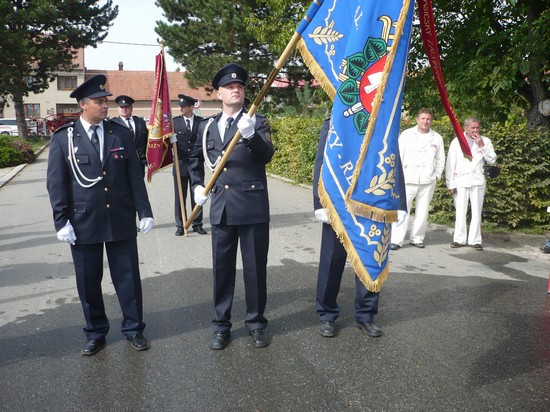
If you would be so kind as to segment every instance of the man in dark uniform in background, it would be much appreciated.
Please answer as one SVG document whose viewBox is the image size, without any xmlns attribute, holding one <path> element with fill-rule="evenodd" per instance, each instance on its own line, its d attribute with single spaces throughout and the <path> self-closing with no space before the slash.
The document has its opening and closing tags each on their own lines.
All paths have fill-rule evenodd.
<svg viewBox="0 0 550 412">
<path fill-rule="evenodd" d="M 191 157 L 190 170 L 193 190 L 197 204 L 202 205 L 211 197 L 210 219 L 212 227 L 212 243 L 214 286 L 213 334 L 210 341 L 210 348 L 216 350 L 224 349 L 230 342 L 231 313 L 235 284 L 237 249 L 239 241 L 242 257 L 246 307 L 245 325 L 251 335 L 254 347 L 261 348 L 269 345 L 265 330 L 268 321 L 264 316 L 267 297 L 266 272 L 269 241 L 269 203 L 265 165 L 270 162 L 274 153 L 268 121 L 264 116 L 257 114 L 251 119 L 243 110 L 247 72 L 236 64 L 229 64 L 220 69 L 213 77 L 212 84 L 222 105 L 223 111 L 215 116 L 203 120 L 199 127 L 197 143 Z M 231 153 L 209 196 L 204 197 L 204 161 L 213 170 L 238 129 L 243 137 Z"/>
<path fill-rule="evenodd" d="M 320 322 L 320 334 L 325 337 L 336 337 L 334 323 L 341 312 L 336 300 L 340 289 L 341 281 L 347 258 L 347 252 L 337 236 L 331 225 L 326 211 L 321 204 L 318 192 L 318 188 L 327 136 L 330 129 L 331 123 L 329 118 L 324 121 L 321 129 L 320 138 L 316 154 L 314 169 L 313 194 L 313 200 L 315 217 L 323 223 L 316 295 L 316 309 Z M 371 337 L 382 337 L 382 331 L 374 322 L 374 317 L 378 312 L 379 292 L 371 292 L 363 285 L 358 276 L 355 276 L 356 291 L 355 302 L 355 326 Z M 398 226 L 402 224 L 406 216 L 406 200 L 404 180 L 399 180 L 400 205 Z"/>
<path fill-rule="evenodd" d="M 194 105 L 198 101 L 189 95 L 178 94 L 178 103 L 182 115 L 174 117 L 173 124 L 177 139 L 177 149 L 179 169 L 182 189 L 183 204 L 186 205 L 188 189 L 190 185 L 189 166 L 189 161 L 191 153 L 197 139 L 197 131 L 202 117 L 193 114 Z M 175 204 L 175 215 L 176 228 L 175 236 L 183 236 L 183 227 L 182 214 L 179 196 L 178 184 L 175 163 L 173 167 Z M 204 230 L 202 222 L 203 215 L 202 208 L 195 218 L 192 224 L 193 231 L 203 235 L 208 233 Z M 194 197 L 191 195 L 191 210 L 195 207 Z"/>
<path fill-rule="evenodd" d="M 69 95 L 77 99 L 82 115 L 76 122 L 62 126 L 52 135 L 48 160 L 47 185 L 58 239 L 71 244 L 71 249 L 75 270 L 77 287 L 86 322 L 85 332 L 87 341 L 81 353 L 85 356 L 96 355 L 105 345 L 105 339 L 110 327 L 105 311 L 101 285 L 103 274 L 103 252 L 105 247 L 113 284 L 119 300 L 123 316 L 121 331 L 137 351 L 148 350 L 148 343 L 143 334 L 145 325 L 143 321 L 142 294 L 136 236 L 139 229 L 143 235 L 154 227 L 153 216 L 142 174 L 143 167 L 137 156 L 132 134 L 127 127 L 106 119 L 108 111 L 108 97 L 112 95 L 105 90 L 106 76 L 97 75 L 83 83 Z M 136 226 L 136 211 L 140 220 L 138 230 Z"/>
<path fill-rule="evenodd" d="M 140 117 L 132 115 L 133 111 L 133 104 L 136 102 L 130 96 L 121 95 L 116 97 L 115 101 L 118 106 L 119 117 L 112 118 L 112 120 L 130 129 L 132 133 L 138 156 L 142 164 L 143 178 L 145 175 L 145 171 L 147 167 L 147 160 L 146 156 L 148 137 L 148 129 L 145 120 Z"/>
</svg>

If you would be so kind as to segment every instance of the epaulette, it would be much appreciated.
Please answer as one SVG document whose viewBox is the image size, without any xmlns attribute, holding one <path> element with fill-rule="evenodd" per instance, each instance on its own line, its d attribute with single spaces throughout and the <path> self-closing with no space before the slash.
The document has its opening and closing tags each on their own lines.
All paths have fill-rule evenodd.
<svg viewBox="0 0 550 412">
<path fill-rule="evenodd" d="M 54 132 L 54 134 L 60 131 L 70 127 L 74 127 L 76 123 L 75 121 L 71 121 L 71 122 L 66 123 L 57 128 Z"/>
<path fill-rule="evenodd" d="M 216 114 L 206 117 L 202 117 L 201 119 L 201 122 L 206 121 L 207 121 L 212 118 L 214 118 L 218 115 Z"/>
</svg>

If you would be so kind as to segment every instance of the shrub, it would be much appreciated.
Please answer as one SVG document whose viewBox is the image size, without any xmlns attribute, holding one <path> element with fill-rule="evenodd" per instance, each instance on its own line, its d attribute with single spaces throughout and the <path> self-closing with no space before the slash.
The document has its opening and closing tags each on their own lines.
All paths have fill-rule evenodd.
<svg viewBox="0 0 550 412">
<path fill-rule="evenodd" d="M 315 156 L 322 122 L 322 118 L 302 117 L 286 117 L 282 118 L 271 119 L 270 124 L 272 131 L 272 136 L 275 152 L 272 161 L 267 167 L 268 172 L 283 176 L 292 180 L 298 183 L 311 183 L 313 179 L 313 172 Z"/>
<path fill-rule="evenodd" d="M 29 163 L 35 160 L 35 155 L 31 145 L 23 140 L 21 139 L 8 136 L 0 136 L 0 167 L 10 167 L 25 163 Z"/>
</svg>

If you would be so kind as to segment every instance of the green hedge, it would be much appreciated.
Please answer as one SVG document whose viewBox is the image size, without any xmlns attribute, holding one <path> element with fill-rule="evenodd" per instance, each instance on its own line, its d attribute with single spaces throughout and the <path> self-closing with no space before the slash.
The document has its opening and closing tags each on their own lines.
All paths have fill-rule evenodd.
<svg viewBox="0 0 550 412">
<path fill-rule="evenodd" d="M 272 137 L 275 150 L 274 156 L 272 161 L 267 167 L 268 172 L 288 178 L 298 183 L 311 183 L 313 179 L 313 172 L 315 156 L 319 139 L 320 130 L 323 118 L 295 117 L 280 118 L 270 119 L 270 124 L 272 131 Z"/>
<path fill-rule="evenodd" d="M 515 228 L 535 229 L 541 232 L 550 228 L 546 207 L 550 205 L 550 134 L 548 130 L 529 131 L 523 122 L 512 120 L 504 124 L 486 125 L 482 124 L 482 134 L 491 139 L 498 157 L 498 164 L 501 168 L 500 176 L 488 182 L 483 215 L 484 229 L 497 230 L 507 230 Z M 311 183 L 313 174 L 313 166 L 322 120 L 321 118 L 287 117 L 271 119 L 275 155 L 268 167 L 269 172 L 286 177 L 300 183 Z M 450 225 L 454 220 L 454 209 L 451 196 L 445 186 L 445 174 L 437 186 L 431 206 L 430 221 Z M 455 136 L 450 121 L 446 118 L 434 122 L 432 128 L 443 136 L 447 153 L 450 142 Z M 415 124 L 414 119 L 402 122 L 402 130 Z"/>
<path fill-rule="evenodd" d="M 35 154 L 32 145 L 20 138 L 3 135 L 0 135 L 0 167 L 13 167 L 25 163 L 29 163 L 35 160 Z"/>
</svg>

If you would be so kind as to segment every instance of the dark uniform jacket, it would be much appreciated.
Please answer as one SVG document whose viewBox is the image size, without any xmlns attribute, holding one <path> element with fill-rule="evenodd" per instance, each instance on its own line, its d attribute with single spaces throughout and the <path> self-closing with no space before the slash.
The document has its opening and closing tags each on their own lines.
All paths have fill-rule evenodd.
<svg viewBox="0 0 550 412">
<path fill-rule="evenodd" d="M 187 128 L 184 116 L 180 115 L 173 118 L 174 131 L 176 132 L 177 140 L 177 148 L 179 169 L 181 177 L 189 177 L 189 164 L 191 153 L 196 142 L 199 125 L 204 118 L 194 115 L 193 118 L 192 130 L 189 132 Z M 176 175 L 176 169 L 174 164 L 173 170 L 173 174 Z"/>
<path fill-rule="evenodd" d="M 143 166 L 147 166 L 147 160 L 146 155 L 148 139 L 148 130 L 146 122 L 140 117 L 136 116 L 132 116 L 135 125 L 134 136 L 134 141 L 136 148 L 137 153 L 140 160 Z M 124 126 L 127 128 L 127 123 L 120 116 L 112 119 L 111 120 Z"/>
<path fill-rule="evenodd" d="M 142 166 L 137 156 L 131 133 L 128 128 L 107 120 L 103 122 L 104 134 L 104 154 L 102 163 L 79 119 L 77 122 L 62 126 L 52 135 L 48 161 L 47 186 L 53 211 L 55 228 L 58 232 L 69 220 L 74 228 L 78 244 L 98 243 L 128 239 L 137 235 L 136 222 L 136 211 L 140 218 L 153 216 L 141 170 Z M 103 176 L 100 182 L 89 188 L 82 187 L 75 178 L 75 174 L 69 160 L 69 146 L 68 131 L 73 128 L 73 148 L 78 166 L 85 176 L 90 179 Z M 80 182 L 89 184 L 79 176 Z"/>
<path fill-rule="evenodd" d="M 213 225 L 220 224 L 225 210 L 227 225 L 241 225 L 263 223 L 269 222 L 269 203 L 265 165 L 271 161 L 274 151 L 269 124 L 264 115 L 256 114 L 255 134 L 248 140 L 242 138 L 231 153 L 225 166 L 212 189 L 211 198 L 210 220 Z M 229 132 L 230 137 L 225 139 L 222 143 L 219 133 L 217 123 L 222 114 L 220 113 L 214 117 L 205 119 L 199 125 L 197 140 L 190 161 L 190 170 L 193 191 L 198 184 L 204 186 L 203 149 L 203 139 L 210 162 L 215 162 L 218 157 L 223 155 L 225 149 L 238 129 L 237 124 L 240 119 L 240 115 L 235 119 Z"/>
</svg>

